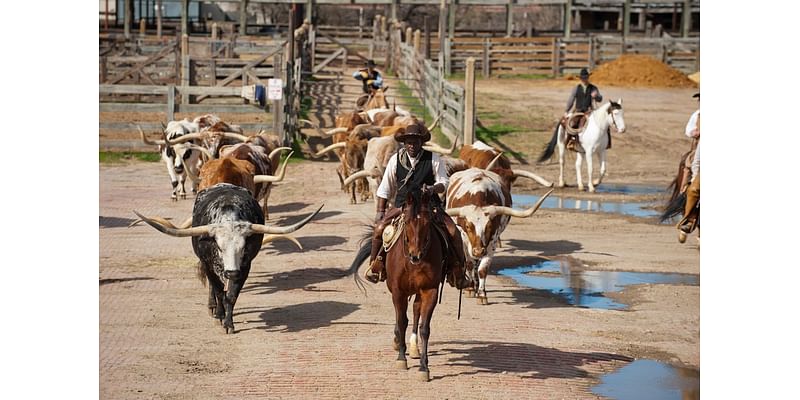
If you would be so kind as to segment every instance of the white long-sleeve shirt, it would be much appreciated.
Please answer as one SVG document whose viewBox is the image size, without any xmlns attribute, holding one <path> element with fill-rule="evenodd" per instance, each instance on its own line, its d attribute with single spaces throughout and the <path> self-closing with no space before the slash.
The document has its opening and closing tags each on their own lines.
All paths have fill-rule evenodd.
<svg viewBox="0 0 800 400">
<path fill-rule="evenodd" d="M 700 142 L 698 141 L 697 145 L 691 165 L 692 175 L 692 180 L 699 174 L 700 166 Z M 698 108 L 691 116 L 686 126 L 685 131 L 686 136 L 693 137 L 692 132 L 697 126 L 697 121 L 699 117 L 700 111 Z"/>
<path fill-rule="evenodd" d="M 396 172 L 397 168 L 398 156 L 396 155 L 390 158 L 380 184 L 376 192 L 376 196 L 387 200 L 392 199 L 396 192 L 397 186 Z M 440 155 L 436 153 L 432 153 L 432 168 L 434 172 L 435 184 L 442 183 L 446 191 L 449 181 L 446 171 L 446 165 L 441 159 Z M 408 157 L 412 168 L 415 167 L 425 150 L 421 150 L 416 158 Z M 405 151 L 401 152 L 407 156 Z"/>
</svg>

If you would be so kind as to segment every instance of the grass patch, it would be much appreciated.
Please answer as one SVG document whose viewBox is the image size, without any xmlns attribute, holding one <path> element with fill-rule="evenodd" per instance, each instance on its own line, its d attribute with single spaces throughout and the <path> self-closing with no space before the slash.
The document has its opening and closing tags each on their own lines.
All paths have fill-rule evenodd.
<svg viewBox="0 0 800 400">
<path fill-rule="evenodd" d="M 503 117 L 504 116 L 499 113 L 495 112 L 479 112 L 478 115 L 478 119 L 483 120 L 495 120 L 499 119 Z"/>
<path fill-rule="evenodd" d="M 402 81 L 398 81 L 398 95 L 406 98 L 407 106 L 414 115 L 422 116 L 422 119 L 428 124 L 433 122 L 434 117 L 429 114 L 428 110 L 424 107 L 416 96 L 414 96 L 412 90 L 405 85 Z M 447 147 L 451 145 L 451 141 L 441 130 L 440 125 L 436 125 L 438 126 L 431 132 L 433 141 L 438 144 L 444 147 Z"/>
<path fill-rule="evenodd" d="M 481 140 L 485 142 L 494 140 L 501 136 L 511 133 L 520 131 L 524 130 L 522 128 L 510 125 L 499 123 L 501 124 L 494 124 L 482 127 L 476 127 L 476 136 Z"/>
<path fill-rule="evenodd" d="M 151 152 L 131 152 L 127 151 L 123 152 L 118 152 L 100 151 L 99 156 L 99 163 L 120 163 L 132 161 L 158 162 L 161 158 L 159 153 Z"/>
</svg>

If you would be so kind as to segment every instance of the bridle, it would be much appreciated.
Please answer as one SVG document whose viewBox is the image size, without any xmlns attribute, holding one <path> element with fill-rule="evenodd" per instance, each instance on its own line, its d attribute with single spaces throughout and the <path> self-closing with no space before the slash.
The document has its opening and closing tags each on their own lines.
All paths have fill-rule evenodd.
<svg viewBox="0 0 800 400">
<path fill-rule="evenodd" d="M 609 107 L 609 111 L 608 112 L 611 117 L 612 121 L 612 125 L 613 124 L 616 131 L 619 132 L 619 129 L 617 124 L 616 119 L 613 112 L 614 110 L 619 109 L 621 110 L 621 106 L 617 108 L 616 109 L 613 105 Z"/>
<path fill-rule="evenodd" d="M 419 261 L 415 262 L 412 260 L 411 255 L 408 251 L 408 237 L 406 231 L 408 223 L 406 223 L 406 228 L 403 233 L 403 251 L 408 262 L 414 265 L 419 264 L 426 254 L 430 247 L 431 240 L 430 239 L 431 233 L 431 229 L 428 228 L 424 243 L 419 255 Z M 428 216 L 429 224 L 432 223 L 432 213 L 429 208 L 427 212 Z"/>
</svg>

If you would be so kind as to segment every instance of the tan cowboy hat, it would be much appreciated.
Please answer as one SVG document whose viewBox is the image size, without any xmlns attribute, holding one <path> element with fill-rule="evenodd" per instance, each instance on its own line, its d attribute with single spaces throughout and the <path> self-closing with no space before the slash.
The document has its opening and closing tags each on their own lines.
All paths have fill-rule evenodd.
<svg viewBox="0 0 800 400">
<path fill-rule="evenodd" d="M 431 135 L 426 126 L 420 123 L 407 126 L 404 130 L 398 130 L 394 135 L 395 140 L 402 143 L 406 138 L 414 136 L 421 138 L 423 144 L 431 139 Z"/>
</svg>

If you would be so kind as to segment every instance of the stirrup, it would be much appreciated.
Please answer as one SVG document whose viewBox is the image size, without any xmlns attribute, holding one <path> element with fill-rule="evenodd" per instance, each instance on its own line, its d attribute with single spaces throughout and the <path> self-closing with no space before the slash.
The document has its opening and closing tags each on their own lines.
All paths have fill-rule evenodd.
<svg viewBox="0 0 800 400">
<path fill-rule="evenodd" d="M 386 281 L 385 265 L 381 265 L 381 270 L 377 273 L 373 271 L 373 266 L 377 263 L 383 261 L 382 257 L 378 256 L 370 265 L 366 271 L 364 275 L 365 279 L 372 283 L 377 283 L 380 281 Z"/>
</svg>

